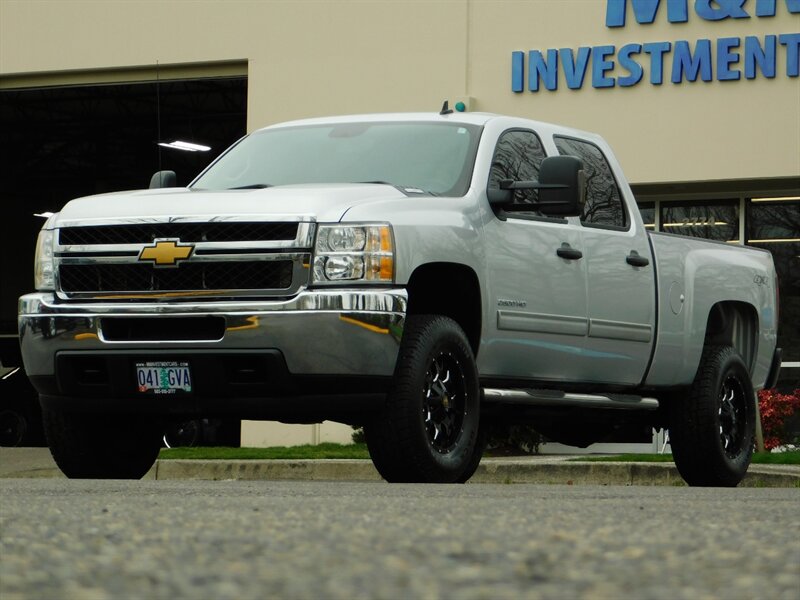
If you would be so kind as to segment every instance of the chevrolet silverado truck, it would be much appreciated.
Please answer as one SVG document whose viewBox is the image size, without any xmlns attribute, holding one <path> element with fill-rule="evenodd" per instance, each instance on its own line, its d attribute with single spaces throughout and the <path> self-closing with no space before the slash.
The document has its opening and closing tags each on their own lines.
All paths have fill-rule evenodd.
<svg viewBox="0 0 800 600">
<path fill-rule="evenodd" d="M 751 460 L 757 416 L 754 391 L 776 381 L 780 362 L 776 273 L 769 252 L 645 230 L 629 185 L 609 146 L 597 135 L 529 119 L 445 110 L 438 114 L 385 114 L 296 121 L 264 128 L 240 139 L 185 188 L 169 187 L 175 173 L 157 172 L 148 190 L 76 198 L 45 222 L 37 243 L 34 292 L 19 299 L 19 334 L 25 368 L 39 394 L 48 442 L 58 467 L 69 477 L 140 478 L 153 466 L 167 419 L 228 417 L 301 423 L 331 420 L 363 426 L 370 455 L 379 473 L 389 482 L 465 482 L 478 467 L 489 427 L 528 422 L 550 439 L 585 447 L 624 423 L 668 429 L 677 469 L 690 485 L 736 486 Z"/>
</svg>

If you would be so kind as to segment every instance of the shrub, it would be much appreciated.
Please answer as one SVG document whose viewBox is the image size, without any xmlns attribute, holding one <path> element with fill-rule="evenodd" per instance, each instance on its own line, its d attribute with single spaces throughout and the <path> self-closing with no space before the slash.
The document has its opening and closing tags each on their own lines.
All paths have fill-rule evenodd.
<svg viewBox="0 0 800 600">
<path fill-rule="evenodd" d="M 353 426 L 353 432 L 351 436 L 353 443 L 358 444 L 362 444 L 366 443 L 364 431 L 362 426 Z"/>
<path fill-rule="evenodd" d="M 527 424 L 521 424 L 517 425 L 504 426 L 496 425 L 488 428 L 488 450 L 498 450 L 513 454 L 539 454 L 541 445 L 545 443 L 546 439 L 531 426 Z"/>
<path fill-rule="evenodd" d="M 769 450 L 793 442 L 792 435 L 786 428 L 787 421 L 800 410 L 800 388 L 788 394 L 782 394 L 773 389 L 759 391 L 758 397 L 765 448 Z"/>
</svg>

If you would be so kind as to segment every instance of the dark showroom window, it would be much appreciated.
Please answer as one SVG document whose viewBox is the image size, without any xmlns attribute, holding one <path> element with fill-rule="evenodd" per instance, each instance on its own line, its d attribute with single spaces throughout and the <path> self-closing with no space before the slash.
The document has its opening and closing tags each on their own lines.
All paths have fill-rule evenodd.
<svg viewBox="0 0 800 600">
<path fill-rule="evenodd" d="M 651 231 L 655 231 L 655 213 L 656 215 L 655 203 L 643 203 L 639 204 L 639 210 L 644 224 L 647 229 Z"/>
<path fill-rule="evenodd" d="M 664 232 L 727 242 L 739 241 L 739 206 L 737 200 L 721 200 L 723 201 L 685 202 L 661 202 L 661 228 Z"/>
<path fill-rule="evenodd" d="M 784 199 L 762 199 L 754 198 L 747 204 L 747 244 L 752 246 L 769 250 L 773 255 L 780 287 L 780 316 L 778 344 L 784 350 L 783 360 L 787 362 L 800 362 L 800 198 Z"/>
</svg>

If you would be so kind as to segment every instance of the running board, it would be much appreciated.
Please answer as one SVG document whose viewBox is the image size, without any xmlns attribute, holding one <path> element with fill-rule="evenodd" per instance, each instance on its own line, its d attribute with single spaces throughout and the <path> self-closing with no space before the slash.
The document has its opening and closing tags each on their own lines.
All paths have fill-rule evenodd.
<svg viewBox="0 0 800 600">
<path fill-rule="evenodd" d="M 561 391 L 533 389 L 517 389 L 513 390 L 489 388 L 483 388 L 484 402 L 540 406 L 560 407 L 564 406 L 588 408 L 654 411 L 658 409 L 659 401 L 653 398 L 622 394 L 606 394 L 602 395 L 571 393 L 566 393 Z"/>
</svg>

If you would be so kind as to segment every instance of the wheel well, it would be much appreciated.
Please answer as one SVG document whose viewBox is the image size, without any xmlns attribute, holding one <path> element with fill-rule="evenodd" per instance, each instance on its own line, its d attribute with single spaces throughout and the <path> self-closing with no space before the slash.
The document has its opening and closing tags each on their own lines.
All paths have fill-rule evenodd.
<svg viewBox="0 0 800 600">
<path fill-rule="evenodd" d="M 409 296 L 408 314 L 436 314 L 446 316 L 454 320 L 464 330 L 474 354 L 477 356 L 480 342 L 481 330 L 481 306 L 480 287 L 477 276 L 469 266 L 452 263 L 430 263 L 419 267 L 413 272 L 407 286 Z"/>
<path fill-rule="evenodd" d="M 711 309 L 707 323 L 705 345 L 731 345 L 741 356 L 751 373 L 756 354 L 758 334 L 758 316 L 754 307 L 749 304 L 741 302 L 730 301 L 715 304 Z"/>
</svg>

